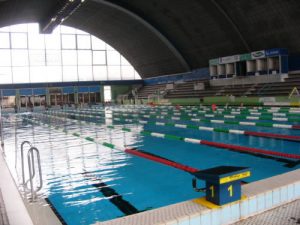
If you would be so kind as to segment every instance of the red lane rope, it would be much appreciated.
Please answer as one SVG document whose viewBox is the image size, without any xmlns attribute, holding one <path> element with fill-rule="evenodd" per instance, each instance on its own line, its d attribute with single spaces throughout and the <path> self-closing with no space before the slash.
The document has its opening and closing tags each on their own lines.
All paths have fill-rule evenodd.
<svg viewBox="0 0 300 225">
<path fill-rule="evenodd" d="M 185 172 L 194 173 L 200 170 L 187 166 L 176 162 L 170 161 L 172 160 L 165 159 L 161 157 L 151 154 L 149 154 L 146 152 L 130 149 L 126 149 L 125 152 L 129 154 L 133 155 L 147 159 L 163 164 L 169 166 L 185 171 Z"/>
<path fill-rule="evenodd" d="M 260 149 L 248 147 L 221 143 L 212 142 L 204 140 L 201 140 L 201 144 L 205 144 L 206 145 L 215 147 L 231 149 L 232 150 L 248 152 L 253 153 L 259 153 L 269 155 L 273 155 L 281 157 L 296 159 L 300 159 L 300 155 L 286 153 L 278 152 L 267 150 Z"/>
<path fill-rule="evenodd" d="M 277 138 L 282 139 L 300 141 L 300 136 L 285 135 L 277 134 L 262 132 L 245 131 L 244 133 L 245 135 L 249 135 L 261 137 Z"/>
<path fill-rule="evenodd" d="M 292 128 L 295 129 L 300 129 L 300 125 L 292 125 Z"/>
</svg>

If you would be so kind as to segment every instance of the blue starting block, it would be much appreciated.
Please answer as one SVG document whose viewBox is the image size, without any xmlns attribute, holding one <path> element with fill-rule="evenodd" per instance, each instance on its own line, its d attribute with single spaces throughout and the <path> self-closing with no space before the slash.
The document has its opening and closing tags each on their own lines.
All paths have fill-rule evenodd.
<svg viewBox="0 0 300 225">
<path fill-rule="evenodd" d="M 241 199 L 241 179 L 248 177 L 251 175 L 250 169 L 246 167 L 221 166 L 212 168 L 196 172 L 192 175 L 196 176 L 193 180 L 193 186 L 196 191 L 202 190 L 197 188 L 196 179 L 205 180 L 206 182 L 206 200 L 213 203 L 217 205 L 222 205 L 236 201 Z"/>
</svg>

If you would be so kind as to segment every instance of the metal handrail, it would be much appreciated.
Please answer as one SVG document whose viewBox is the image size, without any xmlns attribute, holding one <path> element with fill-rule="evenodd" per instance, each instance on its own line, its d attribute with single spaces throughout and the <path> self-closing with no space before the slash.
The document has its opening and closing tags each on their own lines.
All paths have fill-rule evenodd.
<svg viewBox="0 0 300 225">
<path fill-rule="evenodd" d="M 43 183 L 42 176 L 42 172 L 41 167 L 39 150 L 35 147 L 31 147 L 28 151 L 27 156 L 29 172 L 30 179 L 29 177 L 30 184 L 31 198 L 33 200 L 34 200 L 37 192 L 42 189 Z M 36 190 L 34 190 L 33 185 L 33 180 L 35 172 L 34 165 L 34 155 L 33 153 L 35 150 L 37 158 L 39 174 L 39 185 Z"/>
<path fill-rule="evenodd" d="M 25 190 L 30 190 L 31 194 L 31 199 L 32 201 L 36 198 L 36 193 L 42 189 L 43 184 L 42 173 L 40 155 L 39 150 L 35 147 L 33 147 L 31 143 L 28 141 L 23 141 L 21 145 L 21 154 L 22 180 L 22 184 L 25 188 Z M 24 147 L 27 143 L 30 147 L 27 153 L 27 160 L 28 164 L 29 176 L 28 180 L 25 181 L 25 174 L 24 155 Z M 37 186 L 34 190 L 33 184 L 33 180 L 36 174 L 35 163 L 35 154 L 37 160 L 39 179 L 39 186 Z M 28 188 L 28 183 L 30 183 L 30 188 Z"/>
<path fill-rule="evenodd" d="M 2 115 L 2 99 L 0 102 L 0 139 L 2 151 L 4 152 L 4 144 L 3 129 L 3 124 L 2 120 L 3 122 Z"/>
<path fill-rule="evenodd" d="M 28 141 L 23 141 L 21 145 L 21 159 L 22 175 L 22 184 L 25 185 L 25 178 L 24 163 L 24 145 L 27 144 L 31 147 L 30 148 L 32 147 L 31 143 Z M 15 167 L 16 167 L 17 163 L 16 161 L 15 163 Z"/>
</svg>

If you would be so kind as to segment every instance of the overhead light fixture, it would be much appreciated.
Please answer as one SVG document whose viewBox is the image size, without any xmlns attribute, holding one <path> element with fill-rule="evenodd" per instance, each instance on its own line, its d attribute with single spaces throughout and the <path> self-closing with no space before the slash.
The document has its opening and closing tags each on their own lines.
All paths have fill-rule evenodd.
<svg viewBox="0 0 300 225">
<path fill-rule="evenodd" d="M 64 0 L 64 2 L 62 5 L 61 3 L 57 5 L 57 7 L 52 11 L 48 17 L 39 23 L 40 27 L 40 33 L 44 34 L 48 34 L 52 33 L 53 30 L 64 21 L 78 9 L 85 0 Z"/>
</svg>

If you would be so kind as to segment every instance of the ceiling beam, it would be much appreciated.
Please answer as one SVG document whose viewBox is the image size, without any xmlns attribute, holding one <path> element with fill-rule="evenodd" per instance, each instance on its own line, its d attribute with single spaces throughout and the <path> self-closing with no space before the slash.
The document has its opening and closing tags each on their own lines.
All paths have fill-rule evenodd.
<svg viewBox="0 0 300 225">
<path fill-rule="evenodd" d="M 104 0 L 92 0 L 95 2 L 111 7 L 124 13 L 142 24 L 155 35 L 158 39 L 164 43 L 173 54 L 179 61 L 186 71 L 191 71 L 191 68 L 185 58 L 169 39 L 165 36 L 156 28 L 144 19 L 138 15 L 127 9 L 121 6 L 111 2 Z"/>
<path fill-rule="evenodd" d="M 57 3 L 53 9 L 50 12 L 43 20 L 39 22 L 40 28 L 40 33 L 46 34 L 50 34 L 53 30 L 70 16 L 83 4 L 84 0 L 64 0 L 64 1 Z"/>
<path fill-rule="evenodd" d="M 242 42 L 244 46 L 248 52 L 251 52 L 251 49 L 248 43 L 244 37 L 236 23 L 233 20 L 229 15 L 221 6 L 216 0 L 210 0 L 212 3 L 217 9 L 225 18 L 229 23 L 235 31 L 239 38 Z"/>
</svg>

